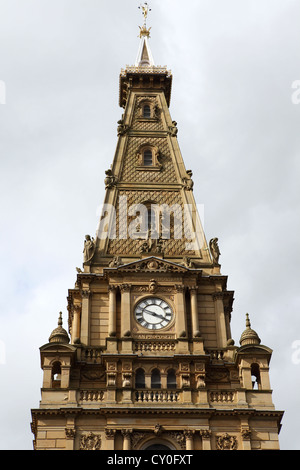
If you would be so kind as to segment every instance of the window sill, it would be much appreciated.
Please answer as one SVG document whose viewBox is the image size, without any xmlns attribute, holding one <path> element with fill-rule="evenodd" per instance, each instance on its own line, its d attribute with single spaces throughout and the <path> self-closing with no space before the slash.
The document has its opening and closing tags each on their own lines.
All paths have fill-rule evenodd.
<svg viewBox="0 0 300 470">
<path fill-rule="evenodd" d="M 141 171 L 161 171 L 162 167 L 163 166 L 138 166 L 137 165 L 136 170 Z"/>
</svg>

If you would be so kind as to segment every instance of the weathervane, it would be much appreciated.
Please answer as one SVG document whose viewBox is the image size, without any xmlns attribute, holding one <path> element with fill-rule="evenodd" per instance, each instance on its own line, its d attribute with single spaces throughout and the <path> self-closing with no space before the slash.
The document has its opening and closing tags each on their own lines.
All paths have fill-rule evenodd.
<svg viewBox="0 0 300 470">
<path fill-rule="evenodd" d="M 142 11 L 144 18 L 144 27 L 146 27 L 146 22 L 148 15 L 149 11 L 151 11 L 151 9 L 149 7 L 147 2 L 145 2 L 144 5 L 140 5 L 139 9 L 142 9 Z"/>
</svg>

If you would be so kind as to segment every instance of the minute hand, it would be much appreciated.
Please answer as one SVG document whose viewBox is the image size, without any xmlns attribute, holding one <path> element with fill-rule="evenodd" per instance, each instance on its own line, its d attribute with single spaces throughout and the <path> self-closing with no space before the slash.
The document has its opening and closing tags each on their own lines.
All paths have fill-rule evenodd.
<svg viewBox="0 0 300 470">
<path fill-rule="evenodd" d="M 143 311 L 146 313 L 148 313 L 148 314 L 162 319 L 165 320 L 165 317 L 154 312 L 152 312 L 148 310 L 144 309 Z"/>
</svg>

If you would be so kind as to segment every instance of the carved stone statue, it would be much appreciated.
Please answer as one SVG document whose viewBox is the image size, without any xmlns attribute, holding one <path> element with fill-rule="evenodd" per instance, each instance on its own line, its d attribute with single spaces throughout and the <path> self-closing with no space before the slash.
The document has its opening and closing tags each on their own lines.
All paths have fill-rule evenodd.
<svg viewBox="0 0 300 470">
<path fill-rule="evenodd" d="M 85 237 L 83 255 L 84 253 L 84 262 L 86 262 L 90 261 L 94 254 L 95 250 L 95 243 L 94 238 L 91 238 L 90 235 L 86 235 Z"/>
<path fill-rule="evenodd" d="M 219 264 L 219 258 L 221 253 L 220 252 L 218 244 L 218 238 L 214 238 L 210 240 L 209 244 L 212 257 L 215 264 Z"/>
</svg>

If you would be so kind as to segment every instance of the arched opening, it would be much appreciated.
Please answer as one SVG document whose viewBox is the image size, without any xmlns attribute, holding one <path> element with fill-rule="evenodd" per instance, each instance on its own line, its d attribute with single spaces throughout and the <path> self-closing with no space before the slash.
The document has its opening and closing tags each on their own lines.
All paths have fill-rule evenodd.
<svg viewBox="0 0 300 470">
<path fill-rule="evenodd" d="M 151 109 L 149 105 L 147 104 L 145 104 L 143 108 L 143 117 L 146 118 L 150 118 L 151 116 Z"/>
<path fill-rule="evenodd" d="M 135 386 L 137 389 L 141 389 L 145 388 L 145 375 L 144 370 L 140 368 L 141 369 L 137 369 L 135 377 Z"/>
<path fill-rule="evenodd" d="M 160 371 L 158 369 L 154 369 L 152 372 L 151 377 L 151 388 L 152 388 L 156 389 L 161 388 L 161 380 Z"/>
<path fill-rule="evenodd" d="M 140 450 L 160 450 L 164 451 L 177 450 L 176 446 L 172 443 L 165 439 L 158 437 L 160 438 L 156 438 L 146 439 L 148 440 L 141 445 Z"/>
<path fill-rule="evenodd" d="M 153 166 L 153 157 L 152 150 L 148 149 L 145 149 L 143 153 L 143 165 L 146 166 Z"/>
<path fill-rule="evenodd" d="M 170 369 L 167 374 L 167 388 L 170 389 L 176 389 L 177 387 L 176 374 L 174 369 Z"/>
<path fill-rule="evenodd" d="M 152 450 L 150 451 L 155 450 L 155 451 L 158 450 L 170 450 L 170 447 L 167 446 L 163 444 L 154 444 L 150 445 L 143 450 Z"/>
<path fill-rule="evenodd" d="M 261 388 L 260 372 L 258 364 L 255 363 L 251 365 L 251 374 L 252 386 L 253 390 L 257 390 Z"/>
<path fill-rule="evenodd" d="M 52 367 L 52 387 L 55 388 L 60 388 L 61 386 L 61 366 L 60 362 L 55 362 Z"/>
</svg>

